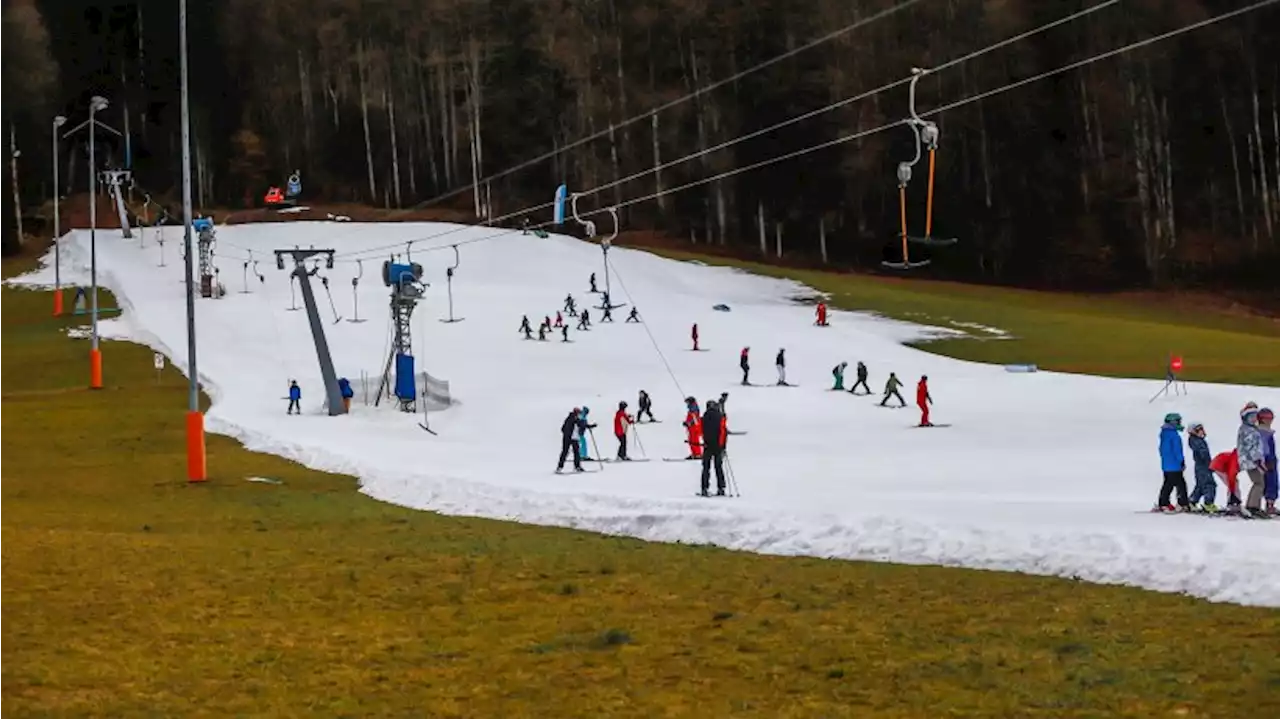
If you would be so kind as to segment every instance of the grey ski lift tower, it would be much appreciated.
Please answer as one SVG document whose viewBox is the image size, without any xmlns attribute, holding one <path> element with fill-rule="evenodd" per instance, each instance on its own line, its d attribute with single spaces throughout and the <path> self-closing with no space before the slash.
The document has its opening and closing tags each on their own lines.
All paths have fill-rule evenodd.
<svg viewBox="0 0 1280 719">
<path fill-rule="evenodd" d="M 126 169 L 106 170 L 102 173 L 116 208 L 122 232 L 122 236 L 126 239 L 133 239 L 132 231 L 128 220 L 128 216 L 121 189 L 121 185 L 126 182 L 131 182 L 131 172 Z"/>
<path fill-rule="evenodd" d="M 605 293 L 609 300 L 609 309 L 616 309 L 625 305 L 625 303 L 614 303 L 611 295 L 610 268 L 608 254 L 613 242 L 619 234 L 619 217 L 616 207 L 611 206 L 604 209 L 611 215 L 613 222 L 613 229 L 610 235 L 600 239 L 600 245 L 602 250 L 606 288 Z M 570 196 L 572 214 L 575 220 L 583 226 L 589 239 L 596 239 L 596 224 L 590 220 L 585 220 L 579 215 L 577 202 L 582 193 L 575 193 Z"/>
<path fill-rule="evenodd" d="M 291 274 L 300 285 L 319 362 L 323 381 L 325 386 L 328 415 L 334 416 L 346 413 L 331 355 L 309 278 L 317 272 L 318 268 L 309 271 L 306 266 L 306 259 L 319 255 L 325 255 L 327 268 L 333 268 L 334 250 L 300 249 L 296 248 L 291 250 L 275 250 L 277 269 L 285 270 L 285 258 L 287 254 L 295 263 Z"/>
<path fill-rule="evenodd" d="M 385 285 L 391 289 L 390 307 L 394 328 L 394 338 L 379 385 L 374 404 L 378 406 L 383 396 L 395 396 L 400 410 L 407 413 L 415 413 L 417 393 L 412 342 L 411 325 L 412 313 L 423 296 L 427 285 L 421 281 L 423 269 L 419 263 L 398 263 L 389 259 L 383 263 L 382 277 Z"/>
</svg>

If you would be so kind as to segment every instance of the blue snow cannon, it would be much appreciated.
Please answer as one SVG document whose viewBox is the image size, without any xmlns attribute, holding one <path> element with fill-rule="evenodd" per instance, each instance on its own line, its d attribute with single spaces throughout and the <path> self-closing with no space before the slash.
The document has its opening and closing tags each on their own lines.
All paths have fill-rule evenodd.
<svg viewBox="0 0 1280 719">
<path fill-rule="evenodd" d="M 393 287 L 402 287 L 407 284 L 411 285 L 420 281 L 424 270 L 419 263 L 395 263 L 387 260 L 383 265 L 382 277 L 386 286 Z"/>
<path fill-rule="evenodd" d="M 213 222 L 211 218 L 203 217 L 195 218 L 192 222 L 192 227 L 197 233 L 213 229 Z"/>
</svg>

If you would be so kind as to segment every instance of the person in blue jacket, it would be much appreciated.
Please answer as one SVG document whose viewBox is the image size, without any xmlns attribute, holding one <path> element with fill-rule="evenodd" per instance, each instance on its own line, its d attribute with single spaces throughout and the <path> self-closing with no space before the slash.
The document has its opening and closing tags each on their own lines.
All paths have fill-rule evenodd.
<svg viewBox="0 0 1280 719">
<path fill-rule="evenodd" d="M 344 377 L 338 379 L 338 384 L 343 402 L 345 411 L 350 411 L 351 401 L 354 395 L 354 392 L 348 379 Z"/>
<path fill-rule="evenodd" d="M 1160 511 L 1188 511 L 1190 507 L 1184 474 L 1185 468 L 1185 459 L 1181 434 L 1183 428 L 1181 415 L 1177 413 L 1170 413 L 1165 416 L 1159 437 L 1159 451 L 1163 476 L 1163 482 L 1159 495 L 1156 509 Z M 1176 489 L 1179 503 L 1176 508 L 1170 504 L 1170 494 Z"/>
<path fill-rule="evenodd" d="M 301 414 L 300 406 L 301 392 L 300 388 L 295 380 L 290 380 L 289 390 L 288 394 L 289 400 L 287 414 Z"/>
<path fill-rule="evenodd" d="M 589 431 L 597 425 L 588 422 L 589 408 L 584 406 L 581 410 L 578 421 L 579 432 L 580 454 L 582 458 L 590 458 L 590 454 L 588 450 Z"/>
</svg>

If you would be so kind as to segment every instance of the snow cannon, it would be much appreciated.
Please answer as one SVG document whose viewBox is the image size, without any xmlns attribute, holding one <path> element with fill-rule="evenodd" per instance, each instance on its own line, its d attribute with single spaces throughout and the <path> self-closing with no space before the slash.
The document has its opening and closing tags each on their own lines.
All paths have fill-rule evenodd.
<svg viewBox="0 0 1280 719">
<path fill-rule="evenodd" d="M 416 298 L 422 296 L 421 280 L 423 269 L 419 263 L 396 263 L 388 260 L 383 263 L 382 277 L 385 285 L 392 288 L 396 295 L 408 298 Z"/>
<path fill-rule="evenodd" d="M 291 200 L 296 200 L 301 193 L 302 189 L 299 170 L 295 170 L 288 178 L 286 187 L 285 198 Z"/>
<path fill-rule="evenodd" d="M 211 218 L 203 217 L 195 218 L 192 222 L 192 228 L 198 233 L 212 230 L 214 226 Z"/>
<path fill-rule="evenodd" d="M 553 215 L 554 223 L 561 226 L 565 220 L 565 204 L 567 197 L 567 186 L 563 184 L 556 189 L 554 197 L 554 211 Z"/>
</svg>

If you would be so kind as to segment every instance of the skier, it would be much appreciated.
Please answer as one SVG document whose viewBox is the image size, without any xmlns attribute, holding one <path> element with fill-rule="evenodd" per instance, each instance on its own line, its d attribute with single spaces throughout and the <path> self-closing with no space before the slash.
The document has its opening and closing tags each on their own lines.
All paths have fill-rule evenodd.
<svg viewBox="0 0 1280 719">
<path fill-rule="evenodd" d="M 566 297 L 564 307 L 565 312 L 571 317 L 577 317 L 576 302 L 570 293 Z"/>
<path fill-rule="evenodd" d="M 816 309 L 816 320 L 815 324 L 818 326 L 827 326 L 827 307 L 824 302 L 818 302 Z"/>
<path fill-rule="evenodd" d="M 717 484 L 717 496 L 725 496 L 725 478 L 723 465 L 728 433 L 726 419 L 715 400 L 710 400 L 707 405 L 708 409 L 701 421 L 707 429 L 704 435 L 706 444 L 705 452 L 702 456 L 701 485 L 701 496 L 709 496 L 709 484 L 711 469 L 714 463 Z"/>
<path fill-rule="evenodd" d="M 300 388 L 295 380 L 290 380 L 288 395 L 288 402 L 287 414 L 301 414 L 300 406 L 301 392 Z"/>
<path fill-rule="evenodd" d="M 929 405 L 933 402 L 928 390 L 927 379 L 927 375 L 922 375 L 917 387 L 916 398 L 917 404 L 921 411 L 921 421 L 919 426 L 924 427 L 930 427 L 934 425 L 929 420 Z"/>
<path fill-rule="evenodd" d="M 905 407 L 906 403 L 897 390 L 903 385 L 897 377 L 895 373 L 891 372 L 890 376 L 886 383 L 884 391 L 884 397 L 879 406 L 885 406 L 890 397 L 895 397 L 900 403 L 900 407 Z"/>
<path fill-rule="evenodd" d="M 579 472 L 584 472 L 581 462 L 582 457 L 579 452 L 578 433 L 579 409 L 575 407 L 561 424 L 562 445 L 556 473 L 562 472 L 566 458 L 572 453 L 574 471 Z"/>
<path fill-rule="evenodd" d="M 629 323 L 633 322 L 640 323 L 641 321 L 639 317 L 637 308 L 633 307 L 625 321 L 625 322 Z"/>
<path fill-rule="evenodd" d="M 606 304 L 607 305 L 603 305 L 603 314 L 600 322 L 613 322 L 611 311 L 612 307 Z"/>
<path fill-rule="evenodd" d="M 730 394 L 726 391 L 727 392 L 722 392 L 719 398 L 719 406 L 722 413 L 727 417 L 727 400 Z"/>
<path fill-rule="evenodd" d="M 832 390 L 839 391 L 844 389 L 844 371 L 848 363 L 843 361 L 835 366 L 832 371 L 834 382 Z"/>
<path fill-rule="evenodd" d="M 1181 415 L 1177 413 L 1170 413 L 1165 416 L 1159 437 L 1159 452 L 1164 479 L 1160 490 L 1156 507 L 1153 511 L 1173 512 L 1190 510 L 1184 474 L 1185 458 L 1180 433 L 1183 428 Z M 1177 508 L 1170 504 L 1170 495 L 1176 488 L 1178 505 Z"/>
<path fill-rule="evenodd" d="M 864 390 L 863 394 L 869 395 L 871 392 L 867 383 L 868 373 L 867 368 L 863 362 L 859 361 L 856 368 L 857 380 L 853 386 L 849 391 L 855 394 L 860 394 L 856 391 L 860 385 Z"/>
<path fill-rule="evenodd" d="M 599 290 L 597 288 L 596 275 L 593 271 L 590 276 L 589 280 L 590 288 L 589 292 L 594 293 L 599 293 Z"/>
<path fill-rule="evenodd" d="M 584 308 L 580 315 L 577 330 L 582 331 L 589 330 L 590 321 L 589 314 L 589 310 Z"/>
<path fill-rule="evenodd" d="M 644 389 L 639 391 L 638 402 L 639 409 L 636 416 L 637 422 L 643 422 L 643 418 L 647 414 L 651 423 L 656 421 L 651 409 L 651 398 Z"/>
<path fill-rule="evenodd" d="M 1264 458 L 1266 468 L 1264 474 L 1264 494 L 1267 514 L 1273 516 L 1277 514 L 1276 503 L 1277 497 L 1280 492 L 1280 476 L 1277 465 L 1277 444 L 1272 424 L 1274 420 L 1274 414 L 1272 410 L 1264 407 L 1258 411 L 1258 426 L 1262 441 Z"/>
<path fill-rule="evenodd" d="M 1242 514 L 1251 517 L 1262 517 L 1262 502 L 1264 493 L 1265 473 L 1266 467 L 1261 435 L 1257 426 L 1259 411 L 1251 403 L 1241 411 L 1241 425 L 1238 430 L 1237 439 L 1237 452 L 1240 469 L 1249 477 L 1251 484 Z"/>
<path fill-rule="evenodd" d="M 636 420 L 625 412 L 628 406 L 626 401 L 621 401 L 614 418 L 614 433 L 619 443 L 619 447 L 617 455 L 618 460 L 625 461 L 631 461 L 627 454 L 627 434 L 628 428 Z"/>
<path fill-rule="evenodd" d="M 740 360 L 739 365 L 743 374 L 741 385 L 749 385 L 749 372 L 750 368 L 749 363 L 749 354 L 750 346 L 744 347 L 740 354 Z"/>
<path fill-rule="evenodd" d="M 1195 484 L 1194 489 L 1189 499 L 1189 504 L 1194 508 L 1199 502 L 1203 501 L 1203 512 L 1216 513 L 1218 509 L 1215 503 L 1216 495 L 1216 483 L 1210 466 L 1212 462 L 1212 456 L 1207 442 L 1205 428 L 1200 422 L 1193 422 L 1188 427 L 1188 444 L 1193 454 Z"/>
<path fill-rule="evenodd" d="M 344 410 L 350 412 L 351 401 L 354 395 L 350 382 L 346 377 L 338 378 L 338 385 L 343 402 Z"/>
<path fill-rule="evenodd" d="M 602 308 L 612 308 L 613 306 L 611 300 L 609 291 L 602 292 L 601 305 Z"/>
<path fill-rule="evenodd" d="M 699 335 L 697 322 L 692 325 L 692 329 L 691 333 L 693 346 L 693 351 L 699 351 Z"/>
<path fill-rule="evenodd" d="M 775 361 L 778 377 L 777 385 L 782 386 L 787 386 L 786 375 L 785 348 L 780 348 L 779 352 L 777 353 Z"/>
<path fill-rule="evenodd" d="M 701 415 L 695 399 L 687 396 L 686 401 L 687 414 L 684 423 L 687 433 L 687 443 L 691 449 L 687 459 L 697 459 L 703 457 L 702 446 L 702 440 Z"/>
<path fill-rule="evenodd" d="M 566 343 L 570 342 L 568 334 L 569 332 L 569 328 L 567 324 L 564 324 L 560 326 L 562 337 L 562 342 Z"/>
<path fill-rule="evenodd" d="M 538 330 L 538 341 L 546 341 L 547 337 L 548 325 L 544 323 L 545 324 L 541 324 Z"/>
<path fill-rule="evenodd" d="M 1218 479 L 1224 483 L 1228 494 L 1226 512 L 1238 515 L 1241 504 L 1238 483 L 1239 466 L 1237 452 L 1234 448 L 1232 450 L 1216 454 L 1210 464 L 1210 468 Z"/>
<path fill-rule="evenodd" d="M 532 329 L 527 315 L 523 315 L 520 327 L 518 331 L 525 333 L 525 339 L 530 340 L 532 339 Z"/>
<path fill-rule="evenodd" d="M 554 327 L 559 328 L 564 326 L 563 316 L 560 311 L 557 311 L 555 318 Z"/>
<path fill-rule="evenodd" d="M 543 324 L 546 328 L 548 332 L 553 328 L 553 323 L 549 315 L 544 316 L 544 320 Z"/>
<path fill-rule="evenodd" d="M 590 459 L 590 454 L 588 450 L 588 441 L 591 430 L 597 426 L 588 422 L 589 408 L 585 406 L 581 408 L 578 421 L 578 436 L 580 456 L 585 459 Z"/>
</svg>

